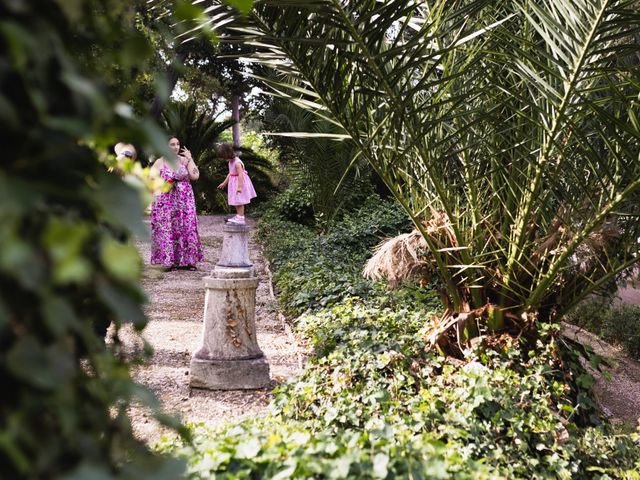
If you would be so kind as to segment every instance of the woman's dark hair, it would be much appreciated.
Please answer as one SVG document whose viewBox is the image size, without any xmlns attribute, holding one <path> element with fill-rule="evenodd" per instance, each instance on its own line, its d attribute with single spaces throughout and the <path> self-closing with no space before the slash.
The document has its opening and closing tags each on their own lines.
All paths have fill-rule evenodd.
<svg viewBox="0 0 640 480">
<path fill-rule="evenodd" d="M 235 151 L 232 145 L 227 143 L 223 143 L 219 145 L 218 146 L 216 150 L 219 158 L 230 159 L 234 158 L 236 155 Z"/>
<path fill-rule="evenodd" d="M 167 142 L 171 141 L 170 140 L 174 138 L 178 140 L 179 141 L 180 141 L 178 136 L 174 134 L 170 134 L 168 135 L 167 136 Z"/>
</svg>

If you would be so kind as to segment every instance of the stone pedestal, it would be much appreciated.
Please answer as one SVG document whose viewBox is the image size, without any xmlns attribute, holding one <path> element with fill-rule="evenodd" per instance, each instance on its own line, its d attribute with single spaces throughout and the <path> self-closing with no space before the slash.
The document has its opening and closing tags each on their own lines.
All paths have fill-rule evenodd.
<svg viewBox="0 0 640 480">
<path fill-rule="evenodd" d="M 255 323 L 255 294 L 259 282 L 248 256 L 248 227 L 237 225 L 225 225 L 223 229 L 224 235 L 222 250 L 219 262 L 210 276 L 204 278 L 206 292 L 202 343 L 191 360 L 190 385 L 193 387 L 220 390 L 251 389 L 267 387 L 270 381 L 269 366 L 257 343 Z"/>
<path fill-rule="evenodd" d="M 217 264 L 218 267 L 250 267 L 253 265 L 249 258 L 248 249 L 248 238 L 250 229 L 247 225 L 225 224 L 223 228 L 224 235 L 222 247 L 219 260 Z"/>
</svg>

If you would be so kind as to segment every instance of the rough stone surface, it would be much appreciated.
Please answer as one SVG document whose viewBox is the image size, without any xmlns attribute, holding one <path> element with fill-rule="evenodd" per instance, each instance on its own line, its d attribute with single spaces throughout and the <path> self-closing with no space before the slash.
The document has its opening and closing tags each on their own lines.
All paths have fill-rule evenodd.
<svg viewBox="0 0 640 480">
<path fill-rule="evenodd" d="M 200 347 L 195 353 L 194 358 L 202 360 L 234 360 L 259 358 L 263 355 L 257 343 L 255 324 L 255 295 L 258 284 L 258 279 L 254 277 L 247 278 L 221 279 L 213 277 L 205 277 L 204 281 L 206 290 L 204 310 L 203 333 Z"/>
<path fill-rule="evenodd" d="M 222 249 L 220 253 L 220 257 L 217 264 L 218 266 L 235 267 L 248 267 L 253 265 L 249 257 L 248 243 L 250 228 L 248 225 L 225 224 L 223 228 L 224 235 Z"/>
<path fill-rule="evenodd" d="M 260 358 L 254 359 L 230 360 L 205 360 L 197 358 L 192 359 L 190 367 L 190 385 L 195 388 L 219 390 L 257 389 L 266 387 L 270 384 L 269 365 L 262 355 Z"/>
<path fill-rule="evenodd" d="M 254 275 L 253 266 L 241 267 L 218 266 L 209 277 L 204 278 L 206 292 L 205 297 L 203 331 L 201 346 L 192 357 L 190 384 L 194 387 L 216 390 L 253 389 L 262 388 L 270 382 L 268 365 L 258 345 L 255 324 L 255 307 L 256 291 L 259 281 Z M 224 226 L 225 235 L 222 249 L 229 259 L 249 259 L 248 244 L 249 228 L 245 226 Z"/>
</svg>

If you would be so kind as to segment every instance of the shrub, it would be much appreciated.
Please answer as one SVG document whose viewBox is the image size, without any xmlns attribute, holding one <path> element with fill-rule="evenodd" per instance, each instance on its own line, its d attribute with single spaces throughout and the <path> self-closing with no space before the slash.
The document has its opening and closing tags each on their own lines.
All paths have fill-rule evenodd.
<svg viewBox="0 0 640 480">
<path fill-rule="evenodd" d="M 567 316 L 569 322 L 586 329 L 607 341 L 622 346 L 628 354 L 636 359 L 640 359 L 640 306 L 621 304 L 612 304 L 610 299 L 592 299 L 584 302 Z"/>
<path fill-rule="evenodd" d="M 304 225 L 312 225 L 314 221 L 312 202 L 312 192 L 301 184 L 293 184 L 283 192 L 274 200 L 272 208 L 272 214 L 276 215 L 280 218 L 287 221 L 298 223 Z"/>
<path fill-rule="evenodd" d="M 179 451 L 189 462 L 189 478 L 430 478 L 632 478 L 640 463 L 640 450 L 631 437 L 613 435 L 606 425 L 580 428 L 575 421 L 581 413 L 592 414 L 593 403 L 588 402 L 589 376 L 582 371 L 567 377 L 559 358 L 571 356 L 559 346 L 552 331 L 534 352 L 515 342 L 497 351 L 490 349 L 479 350 L 466 364 L 425 353 L 420 330 L 427 311 L 385 308 L 350 299 L 329 309 L 301 317 L 298 330 L 313 342 L 316 354 L 303 375 L 280 388 L 267 418 L 244 422 L 215 433 L 195 429 L 196 443 Z M 177 446 L 168 441 L 162 449 L 173 450 Z"/>
<path fill-rule="evenodd" d="M 274 278 L 278 289 L 281 303 L 289 314 L 299 314 L 309 308 L 313 309 L 334 304 L 347 296 L 369 297 L 374 293 L 386 295 L 384 287 L 363 278 L 361 274 L 363 263 L 371 253 L 371 247 L 378 243 L 382 237 L 395 235 L 409 228 L 409 222 L 405 214 L 392 202 L 382 200 L 376 196 L 371 196 L 361 207 L 345 214 L 339 222 L 333 224 L 326 233 L 318 235 L 310 228 L 281 219 L 277 202 L 275 210 L 266 213 L 258 234 L 265 244 L 265 253 L 272 263 L 275 271 Z"/>
<path fill-rule="evenodd" d="M 276 282 L 287 302 L 297 302 L 294 311 L 308 310 L 296 320 L 297 332 L 312 345 L 313 354 L 303 374 L 278 388 L 268 416 L 215 431 L 193 426 L 194 444 L 190 445 L 166 439 L 160 450 L 176 452 L 188 461 L 189 479 L 301 478 L 362 479 L 406 478 L 423 479 L 571 478 L 586 479 L 636 478 L 640 463 L 640 438 L 636 435 L 616 435 L 607 424 L 600 424 L 590 390 L 593 380 L 578 361 L 584 353 L 595 366 L 598 358 L 563 341 L 554 327 L 544 327 L 541 337 L 534 346 L 506 336 L 490 345 L 482 344 L 463 361 L 442 357 L 425 349 L 425 319 L 442 312 L 429 288 L 406 287 L 392 294 L 368 283 L 368 294 L 349 297 L 345 289 L 353 288 L 347 275 L 338 293 L 332 290 L 338 264 L 354 266 L 353 276 L 374 237 L 394 223 L 393 204 L 363 208 L 324 235 L 316 235 L 309 229 L 287 234 L 292 224 L 264 216 L 261 231 L 276 271 Z M 312 271 L 319 260 L 332 268 L 319 268 L 312 280 L 305 280 L 304 271 Z M 334 295 L 331 307 L 319 308 L 319 302 Z"/>
</svg>

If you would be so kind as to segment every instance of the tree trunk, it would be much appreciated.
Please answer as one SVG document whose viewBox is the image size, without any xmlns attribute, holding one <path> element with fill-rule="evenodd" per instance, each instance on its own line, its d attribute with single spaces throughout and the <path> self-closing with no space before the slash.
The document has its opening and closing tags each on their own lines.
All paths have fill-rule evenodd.
<svg viewBox="0 0 640 480">
<path fill-rule="evenodd" d="M 234 93 L 231 98 L 232 119 L 236 122 L 232 127 L 233 143 L 236 146 L 240 146 L 240 96 Z"/>
<path fill-rule="evenodd" d="M 154 119 L 158 120 L 165 105 L 166 101 L 160 94 L 156 94 L 153 99 L 150 105 L 150 114 Z M 179 72 L 174 66 L 174 64 L 170 64 L 167 69 L 166 73 L 169 93 L 170 96 L 179 78 Z M 186 58 L 186 52 L 182 51 L 176 51 L 176 63 L 182 64 Z"/>
</svg>

